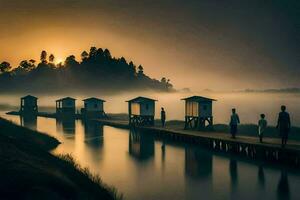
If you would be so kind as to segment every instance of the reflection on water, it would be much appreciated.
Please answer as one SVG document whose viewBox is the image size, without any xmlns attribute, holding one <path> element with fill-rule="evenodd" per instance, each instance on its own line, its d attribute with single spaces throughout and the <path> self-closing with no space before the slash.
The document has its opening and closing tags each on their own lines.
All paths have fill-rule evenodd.
<svg viewBox="0 0 300 200">
<path fill-rule="evenodd" d="M 259 165 L 258 170 L 258 183 L 261 189 L 264 189 L 265 187 L 265 180 L 264 169 L 262 165 Z"/>
<path fill-rule="evenodd" d="M 164 200 L 187 200 L 210 199 L 244 199 L 248 200 L 259 199 L 269 200 L 278 199 L 300 199 L 300 177 L 299 172 L 292 171 L 281 167 L 273 168 L 265 164 L 247 162 L 234 157 L 227 157 L 215 154 L 205 149 L 192 145 L 174 143 L 165 139 L 156 139 L 151 132 L 130 131 L 102 125 L 94 121 L 61 120 L 48 119 L 39 117 L 35 120 L 21 119 L 15 116 L 4 116 L 3 117 L 23 125 L 49 134 L 59 139 L 62 143 L 53 153 L 70 153 L 84 167 L 89 167 L 93 173 L 98 173 L 106 184 L 113 185 L 129 199 L 138 200 L 151 200 L 155 199 Z"/>
<path fill-rule="evenodd" d="M 150 134 L 152 133 L 146 133 L 140 132 L 140 131 L 135 129 L 131 129 L 129 135 L 129 153 L 131 156 L 140 160 L 146 160 L 152 158 L 154 155 L 154 140 L 153 135 Z"/>
<path fill-rule="evenodd" d="M 288 177 L 287 172 L 284 170 L 281 171 L 281 176 L 279 181 L 277 191 L 278 195 L 278 199 L 281 200 L 289 200 L 290 198 L 290 193 Z"/>
<path fill-rule="evenodd" d="M 103 138 L 104 140 L 103 133 L 103 128 L 104 128 L 102 124 L 96 121 L 92 121 L 88 120 L 86 121 L 82 121 L 82 125 L 84 126 L 85 142 L 88 145 L 90 145 L 96 148 L 101 147 L 103 144 Z"/>
<path fill-rule="evenodd" d="M 75 134 L 75 119 L 73 118 L 60 118 L 62 119 L 57 119 L 56 121 L 56 125 L 57 131 L 62 132 L 69 134 Z"/>
<path fill-rule="evenodd" d="M 22 115 L 24 116 L 20 116 L 20 123 L 21 125 L 29 128 L 33 130 L 36 130 L 37 128 L 37 116 L 33 115 Z"/>
<path fill-rule="evenodd" d="M 199 148 L 191 147 L 186 147 L 185 150 L 185 169 L 186 175 L 190 176 L 192 178 L 197 179 L 201 178 L 202 179 L 206 179 L 211 178 L 212 172 L 213 158 L 212 154 L 207 154 L 206 151 Z"/>
<path fill-rule="evenodd" d="M 229 168 L 230 177 L 231 181 L 232 190 L 234 191 L 236 188 L 238 184 L 238 170 L 237 161 L 234 159 L 230 159 Z"/>
</svg>

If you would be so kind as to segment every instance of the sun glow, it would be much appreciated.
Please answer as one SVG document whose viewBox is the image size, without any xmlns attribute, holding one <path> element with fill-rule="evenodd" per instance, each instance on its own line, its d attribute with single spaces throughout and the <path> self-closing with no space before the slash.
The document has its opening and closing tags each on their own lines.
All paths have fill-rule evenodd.
<svg viewBox="0 0 300 200">
<path fill-rule="evenodd" d="M 63 63 L 64 61 L 64 59 L 60 58 L 56 58 L 55 60 L 55 64 Z"/>
</svg>

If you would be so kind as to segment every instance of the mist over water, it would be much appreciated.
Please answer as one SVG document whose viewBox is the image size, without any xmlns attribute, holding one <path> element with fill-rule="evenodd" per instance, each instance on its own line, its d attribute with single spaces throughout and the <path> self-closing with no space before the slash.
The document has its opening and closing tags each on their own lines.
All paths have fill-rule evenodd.
<svg viewBox="0 0 300 200">
<path fill-rule="evenodd" d="M 213 98 L 218 100 L 213 105 L 214 123 L 228 123 L 230 114 L 233 107 L 237 109 L 238 114 L 240 115 L 241 123 L 245 124 L 254 123 L 256 124 L 261 113 L 266 114 L 266 118 L 270 125 L 276 125 L 277 115 L 280 110 L 280 105 L 287 105 L 287 110 L 291 116 L 293 126 L 300 126 L 300 108 L 299 104 L 300 100 L 300 94 L 290 93 L 266 93 L 224 92 L 212 92 L 190 93 L 183 92 L 171 93 L 155 93 L 152 91 L 146 91 L 142 92 L 122 93 L 111 95 L 103 95 L 95 93 L 89 96 L 85 95 L 70 95 L 77 99 L 76 104 L 78 112 L 83 105 L 82 100 L 88 97 L 93 96 L 106 100 L 104 107 L 106 113 L 127 113 L 128 106 L 126 100 L 140 96 L 149 97 L 158 100 L 156 103 L 156 118 L 160 118 L 160 108 L 164 107 L 167 114 L 167 120 L 184 120 L 184 102 L 180 99 L 194 95 L 198 95 Z M 44 96 L 36 95 L 39 99 L 38 103 L 41 111 L 54 112 L 55 110 L 55 100 L 64 96 Z M 20 102 L 20 97 L 27 94 L 15 95 L 1 96 L 0 101 L 0 105 L 9 105 L 16 106 L 16 110 L 19 106 Z"/>
</svg>

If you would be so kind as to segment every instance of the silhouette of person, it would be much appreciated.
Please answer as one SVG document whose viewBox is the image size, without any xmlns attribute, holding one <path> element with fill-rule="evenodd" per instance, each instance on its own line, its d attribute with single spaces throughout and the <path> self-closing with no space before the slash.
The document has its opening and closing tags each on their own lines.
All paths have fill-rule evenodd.
<svg viewBox="0 0 300 200">
<path fill-rule="evenodd" d="M 284 170 L 281 171 L 281 176 L 278 184 L 277 191 L 277 199 L 282 200 L 289 200 L 290 198 L 290 193 L 288 179 L 287 172 Z"/>
<path fill-rule="evenodd" d="M 165 127 L 166 115 L 166 113 L 163 107 L 161 109 L 161 121 L 162 127 Z"/>
<path fill-rule="evenodd" d="M 265 131 L 267 127 L 267 120 L 265 118 L 265 114 L 261 114 L 260 116 L 261 118 L 258 122 L 258 131 L 260 142 L 261 144 L 263 141 L 263 136 Z"/>
<path fill-rule="evenodd" d="M 233 139 L 234 137 L 235 139 L 237 132 L 237 127 L 240 122 L 240 120 L 235 108 L 233 108 L 232 111 L 232 113 L 230 121 L 230 131 Z"/>
<path fill-rule="evenodd" d="M 286 112 L 286 106 L 282 105 L 281 108 L 281 112 L 279 114 L 277 124 L 277 128 L 279 129 L 280 135 L 282 139 L 282 147 L 284 148 L 287 143 L 289 131 L 290 131 L 291 124 L 290 120 L 290 116 L 288 112 Z"/>
</svg>

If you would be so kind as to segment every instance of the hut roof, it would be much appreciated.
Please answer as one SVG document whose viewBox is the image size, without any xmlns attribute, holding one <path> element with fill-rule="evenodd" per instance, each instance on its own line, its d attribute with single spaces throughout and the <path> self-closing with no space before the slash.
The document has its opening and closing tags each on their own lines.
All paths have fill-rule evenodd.
<svg viewBox="0 0 300 200">
<path fill-rule="evenodd" d="M 75 101 L 77 99 L 70 97 L 64 97 L 66 98 L 62 98 L 55 101 L 58 101 L 71 100 Z"/>
<path fill-rule="evenodd" d="M 157 100 L 145 97 L 144 97 L 138 96 L 140 97 L 137 97 L 133 99 L 126 101 L 127 102 L 137 102 L 137 103 L 145 101 L 157 101 Z"/>
<path fill-rule="evenodd" d="M 37 97 L 30 95 L 26 95 L 28 96 L 21 97 L 21 99 L 39 99 Z"/>
<path fill-rule="evenodd" d="M 92 101 L 96 101 L 107 102 L 105 100 L 94 97 L 90 97 L 92 98 L 88 98 L 83 100 L 85 102 Z"/>
<path fill-rule="evenodd" d="M 199 96 L 193 96 L 185 98 L 184 98 L 181 100 L 190 101 L 202 102 L 205 101 L 217 101 L 217 100 L 205 97 Z"/>
</svg>

